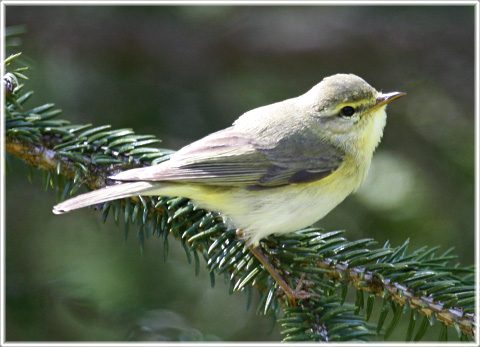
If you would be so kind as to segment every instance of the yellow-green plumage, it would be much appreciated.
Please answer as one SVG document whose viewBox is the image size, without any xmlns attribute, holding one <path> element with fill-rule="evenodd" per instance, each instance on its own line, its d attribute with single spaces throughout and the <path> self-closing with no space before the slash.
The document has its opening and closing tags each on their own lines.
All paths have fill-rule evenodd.
<svg viewBox="0 0 480 347">
<path fill-rule="evenodd" d="M 126 171 L 111 177 L 116 180 L 129 182 L 91 192 L 69 200 L 54 207 L 54 213 L 61 213 L 89 205 L 134 195 L 184 196 L 191 199 L 202 208 L 220 212 L 231 225 L 242 230 L 248 243 L 255 245 L 263 238 L 271 234 L 290 232 L 310 225 L 322 218 L 362 184 L 367 174 L 373 153 L 381 138 L 386 121 L 385 105 L 404 93 L 381 94 L 356 75 L 339 74 L 327 78 L 299 97 L 255 109 L 244 114 L 230 127 L 212 134 L 183 148 L 173 155 L 169 161 L 154 166 Z"/>
</svg>

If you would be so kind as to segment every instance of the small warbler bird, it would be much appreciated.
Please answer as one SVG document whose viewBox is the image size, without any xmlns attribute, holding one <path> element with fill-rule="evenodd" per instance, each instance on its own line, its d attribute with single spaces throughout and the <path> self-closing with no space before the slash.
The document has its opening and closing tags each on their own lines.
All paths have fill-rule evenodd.
<svg viewBox="0 0 480 347">
<path fill-rule="evenodd" d="M 179 150 L 168 160 L 157 165 L 129 170 L 109 177 L 121 183 L 87 193 L 68 200 L 55 206 L 52 212 L 59 214 L 90 205 L 137 195 L 156 196 L 180 196 L 189 198 L 199 207 L 220 213 L 229 224 L 240 230 L 250 248 L 277 281 L 281 281 L 256 247 L 261 239 L 271 234 L 287 233 L 309 226 L 323 217 L 360 186 L 365 179 L 370 166 L 372 155 L 381 139 L 386 122 L 386 104 L 406 94 L 401 92 L 380 93 L 362 79 L 352 74 L 337 74 L 325 79 L 301 96 L 258 108 L 245 113 L 229 127 L 209 135 Z M 307 297 L 301 293 L 295 292 L 279 283 L 288 295 L 294 297 Z"/>
</svg>

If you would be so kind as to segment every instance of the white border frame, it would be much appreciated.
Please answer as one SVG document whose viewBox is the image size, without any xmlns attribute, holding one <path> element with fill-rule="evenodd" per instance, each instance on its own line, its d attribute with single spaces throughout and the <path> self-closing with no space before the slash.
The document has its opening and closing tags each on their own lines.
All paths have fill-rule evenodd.
<svg viewBox="0 0 480 347">
<path fill-rule="evenodd" d="M 479 175 L 480 171 L 479 158 L 480 153 L 479 148 L 480 143 L 479 139 L 480 109 L 479 103 L 480 95 L 479 70 L 479 23 L 480 3 L 476 1 L 416 1 L 412 0 L 400 1 L 270 1 L 252 1 L 248 0 L 240 1 L 130 1 L 38 1 L 4 0 L 0 5 L 0 43 L 1 47 L 0 62 L 5 61 L 4 40 L 5 13 L 7 5 L 85 5 L 89 6 L 96 5 L 186 5 L 194 6 L 209 5 L 242 5 L 246 6 L 261 5 L 384 5 L 451 5 L 455 6 L 466 5 L 471 5 L 475 7 L 475 128 L 475 212 L 475 259 L 476 265 L 480 265 L 479 246 L 479 186 L 480 182 Z M 255 346 L 288 346 L 283 343 L 229 343 L 221 342 L 207 343 L 203 342 L 195 343 L 169 343 L 147 342 L 127 343 L 123 342 L 107 343 L 67 343 L 59 342 L 37 343 L 5 342 L 5 265 L 4 261 L 5 253 L 5 192 L 4 121 L 4 99 L 2 96 L 0 103 L 2 120 L 0 124 L 0 166 L 1 172 L 0 183 L 1 205 L 0 216 L 1 220 L 0 245 L 0 281 L 1 285 L 0 292 L 0 314 L 0 346 L 90 346 L 94 345 L 103 346 L 163 346 L 167 345 L 184 346 L 242 346 L 246 345 Z M 390 343 L 381 342 L 373 344 L 379 346 L 427 346 L 438 347 L 441 343 Z M 477 267 L 476 276 L 477 293 L 476 302 L 476 325 L 478 330 L 480 306 L 479 299 L 480 275 Z M 468 343 L 457 342 L 441 344 L 443 346 L 480 346 L 480 338 L 477 330 L 476 342 Z M 367 343 L 352 344 L 348 343 L 327 343 L 328 346 L 368 346 Z M 318 346 L 324 344 L 316 343 L 295 343 L 296 346 Z M 4 95 L 4 84 L 0 83 L 0 95 Z M 1 73 L 3 82 L 4 69 L 2 65 Z"/>
</svg>

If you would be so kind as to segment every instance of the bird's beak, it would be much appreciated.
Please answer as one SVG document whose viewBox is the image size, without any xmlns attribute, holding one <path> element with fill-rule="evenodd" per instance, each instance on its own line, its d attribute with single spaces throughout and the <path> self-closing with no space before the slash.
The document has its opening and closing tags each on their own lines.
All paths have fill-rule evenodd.
<svg viewBox="0 0 480 347">
<path fill-rule="evenodd" d="M 383 93 L 377 96 L 376 103 L 371 109 L 372 110 L 384 106 L 396 99 L 397 99 L 406 95 L 406 93 L 402 92 L 392 92 L 388 93 Z"/>
</svg>

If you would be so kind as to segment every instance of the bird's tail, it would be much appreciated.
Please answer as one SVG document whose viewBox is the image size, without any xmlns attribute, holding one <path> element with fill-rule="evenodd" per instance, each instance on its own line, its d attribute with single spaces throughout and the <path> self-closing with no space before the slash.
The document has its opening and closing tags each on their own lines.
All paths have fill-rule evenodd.
<svg viewBox="0 0 480 347">
<path fill-rule="evenodd" d="M 92 191 L 67 200 L 53 207 L 53 213 L 60 214 L 84 207 L 109 201 L 143 194 L 154 189 L 159 184 L 154 182 L 147 182 L 144 181 L 140 182 L 131 182 L 108 186 L 104 188 Z"/>
</svg>

